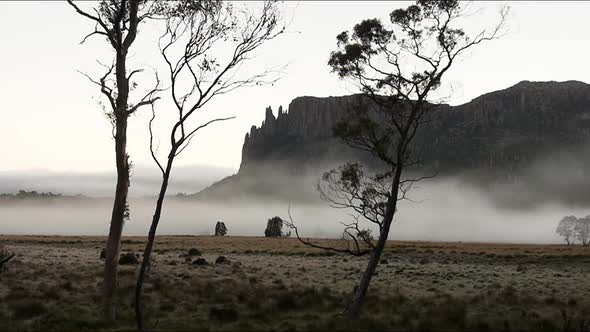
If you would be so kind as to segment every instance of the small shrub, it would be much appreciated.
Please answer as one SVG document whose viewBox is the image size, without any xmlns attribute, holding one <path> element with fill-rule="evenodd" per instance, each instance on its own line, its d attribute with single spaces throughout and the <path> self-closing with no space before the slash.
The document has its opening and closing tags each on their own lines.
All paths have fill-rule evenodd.
<svg viewBox="0 0 590 332">
<path fill-rule="evenodd" d="M 121 265 L 135 265 L 139 264 L 139 262 L 138 258 L 135 254 L 131 253 L 125 253 L 120 256 L 119 263 Z"/>
<path fill-rule="evenodd" d="M 191 256 L 200 256 L 202 255 L 201 251 L 195 248 L 192 248 L 188 250 L 188 255 Z"/>
<path fill-rule="evenodd" d="M 215 264 L 225 264 L 227 265 L 231 263 L 229 259 L 224 256 L 220 256 L 215 260 Z"/>
</svg>

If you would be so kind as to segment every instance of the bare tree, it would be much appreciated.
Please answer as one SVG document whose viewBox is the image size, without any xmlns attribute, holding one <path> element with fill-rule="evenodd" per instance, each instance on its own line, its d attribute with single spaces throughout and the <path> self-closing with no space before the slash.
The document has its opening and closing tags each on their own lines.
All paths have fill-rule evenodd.
<svg viewBox="0 0 590 332">
<path fill-rule="evenodd" d="M 574 216 L 565 216 L 559 223 L 556 229 L 556 233 L 564 238 L 568 246 L 569 245 L 574 244 L 576 237 L 576 229 L 575 229 L 578 219 Z"/>
<path fill-rule="evenodd" d="M 250 11 L 246 8 L 235 8 L 232 3 L 216 1 L 210 2 L 197 2 L 198 6 L 180 6 L 167 18 L 165 34 L 160 38 L 160 50 L 167 67 L 171 85 L 170 90 L 173 107 L 177 113 L 177 119 L 170 132 L 170 149 L 167 154 L 167 160 L 164 164 L 158 159 L 152 126 L 157 114 L 152 106 L 152 118 L 149 124 L 151 154 L 162 175 L 162 181 L 137 282 L 135 297 L 136 323 L 140 331 L 144 330 L 141 296 L 147 265 L 151 255 L 167 189 L 175 158 L 186 148 L 199 130 L 213 123 L 228 120 L 235 117 L 218 117 L 199 125 L 191 124 L 189 120 L 194 117 L 195 113 L 207 106 L 213 98 L 226 94 L 238 88 L 273 82 L 277 79 L 270 79 L 274 71 L 269 69 L 246 77 L 241 77 L 241 67 L 251 59 L 255 50 L 284 32 L 276 2 L 270 1 L 254 4 L 261 7 L 259 12 Z"/>
<path fill-rule="evenodd" d="M 355 245 L 344 248 L 323 248 L 356 255 L 370 254 L 367 266 L 354 292 L 353 298 L 345 312 L 350 319 L 358 317 L 362 304 L 386 243 L 400 200 L 407 199 L 407 193 L 419 178 L 406 178 L 404 172 L 406 168 L 419 164 L 420 160 L 412 150 L 412 141 L 437 103 L 431 101 L 433 94 L 440 85 L 444 76 L 463 53 L 483 42 L 495 39 L 503 32 L 507 9 L 502 10 L 500 22 L 490 30 L 484 29 L 471 36 L 462 29 L 459 23 L 467 14 L 458 0 L 434 1 L 420 0 L 405 9 L 394 10 L 390 15 L 391 26 L 386 26 L 378 19 L 367 19 L 356 25 L 351 33 L 346 31 L 337 36 L 339 49 L 331 54 L 329 64 L 341 79 L 348 79 L 360 88 L 362 93 L 358 99 L 358 104 L 334 129 L 334 134 L 347 145 L 367 152 L 381 162 L 382 168 L 374 174 L 365 172 L 359 164 L 347 164 L 324 175 L 318 187 L 323 198 L 331 202 L 334 207 L 350 209 L 358 216 L 374 225 L 378 230 L 378 236 L 375 242 L 368 238 L 366 230 L 359 226 L 359 219 L 345 225 L 345 230 Z M 291 219 L 291 225 L 299 239 L 308 245 L 323 247 L 301 238 Z"/>
<path fill-rule="evenodd" d="M 580 241 L 580 242 L 583 246 L 587 246 L 590 245 L 590 216 L 586 216 L 585 218 L 580 218 L 576 220 L 574 228 L 575 235 L 576 239 Z"/>
<path fill-rule="evenodd" d="M 113 127 L 113 135 L 115 142 L 115 149 L 117 176 L 115 195 L 106 250 L 103 290 L 104 310 L 105 319 L 114 320 L 116 316 L 115 295 L 118 259 L 120 252 L 121 238 L 125 219 L 129 218 L 127 198 L 130 181 L 130 162 L 127 150 L 127 130 L 128 118 L 143 106 L 153 104 L 158 97 L 154 97 L 156 88 L 147 91 L 139 100 L 132 103 L 129 98 L 133 83 L 131 78 L 143 70 L 137 69 L 129 71 L 127 67 L 127 59 L 128 53 L 136 38 L 140 23 L 158 13 L 162 8 L 162 1 L 124 0 L 101 0 L 96 7 L 86 11 L 81 8 L 71 0 L 67 1 L 78 14 L 88 19 L 95 25 L 94 30 L 84 37 L 82 44 L 91 36 L 100 36 L 104 38 L 113 50 L 114 60 L 111 65 L 104 65 L 105 71 L 101 77 L 95 78 L 85 75 L 90 81 L 98 86 L 101 92 L 108 101 L 108 105 L 103 107 Z"/>
</svg>

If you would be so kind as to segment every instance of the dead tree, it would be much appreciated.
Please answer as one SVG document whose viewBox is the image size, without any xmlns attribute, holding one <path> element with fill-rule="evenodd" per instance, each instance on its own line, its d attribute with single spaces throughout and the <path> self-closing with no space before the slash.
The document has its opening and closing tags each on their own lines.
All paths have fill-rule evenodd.
<svg viewBox="0 0 590 332">
<path fill-rule="evenodd" d="M 133 76 L 141 72 L 141 69 L 127 70 L 127 55 L 136 38 L 140 23 L 158 13 L 160 9 L 160 1 L 118 0 L 104 0 L 99 2 L 96 8 L 84 10 L 72 1 L 68 1 L 78 14 L 90 20 L 95 26 L 93 31 L 84 37 L 82 44 L 91 36 L 99 36 L 105 39 L 114 52 L 114 62 L 110 65 L 102 65 L 106 68 L 104 75 L 98 78 L 93 78 L 88 75 L 84 74 L 90 81 L 98 86 L 108 102 L 103 108 L 112 125 L 112 132 L 115 142 L 115 154 L 117 179 L 108 239 L 106 249 L 106 253 L 103 288 L 104 314 L 107 320 L 115 320 L 115 295 L 117 272 L 117 262 L 121 247 L 121 238 L 125 219 L 129 219 L 129 213 L 127 199 L 130 182 L 130 162 L 127 150 L 127 134 L 128 118 L 143 106 L 151 104 L 158 98 L 154 98 L 155 89 L 150 90 L 133 102 L 129 101 Z"/>
<path fill-rule="evenodd" d="M 556 229 L 556 233 L 564 238 L 568 246 L 574 244 L 576 239 L 576 225 L 579 219 L 574 216 L 565 216 L 559 223 Z"/>
<path fill-rule="evenodd" d="M 160 52 L 168 68 L 172 106 L 177 113 L 177 120 L 172 127 L 169 138 L 170 148 L 166 156 L 166 162 L 162 163 L 157 156 L 152 126 L 157 114 L 152 106 L 152 118 L 149 124 L 151 155 L 161 172 L 162 180 L 137 282 L 135 298 L 136 323 L 140 331 L 144 330 L 141 296 L 147 265 L 150 259 L 167 189 L 175 158 L 186 149 L 199 130 L 213 123 L 233 119 L 234 117 L 217 117 L 199 125 L 190 122 L 196 113 L 205 109 L 212 99 L 228 93 L 240 87 L 253 86 L 277 81 L 271 78 L 277 71 L 269 70 L 243 77 L 240 69 L 262 45 L 280 35 L 284 31 L 276 2 L 272 1 L 255 4 L 262 8 L 256 13 L 246 8 L 234 8 L 235 4 L 217 1 L 210 2 L 195 2 L 193 6 L 180 6 L 166 19 L 166 30 L 160 41 Z"/>
<path fill-rule="evenodd" d="M 367 19 L 356 25 L 351 34 L 347 31 L 337 35 L 338 51 L 332 52 L 328 65 L 343 79 L 348 79 L 359 87 L 361 92 L 357 106 L 334 129 L 334 135 L 347 145 L 367 152 L 381 162 L 382 167 L 376 172 L 367 174 L 359 164 L 347 164 L 324 175 L 319 185 L 321 196 L 337 208 L 350 209 L 364 221 L 374 225 L 378 232 L 376 241 L 367 239 L 357 219 L 344 227 L 355 245 L 344 248 L 326 248 L 301 238 L 292 220 L 289 222 L 299 240 L 308 245 L 355 255 L 370 254 L 367 266 L 354 292 L 353 298 L 345 311 L 347 317 L 357 319 L 372 277 L 376 269 L 387 240 L 400 200 L 407 199 L 406 193 L 419 178 L 407 179 L 403 170 L 419 163 L 419 159 L 411 149 L 412 141 L 436 104 L 431 101 L 433 93 L 440 85 L 444 76 L 453 65 L 458 56 L 480 43 L 497 38 L 502 32 L 507 11 L 502 9 L 500 22 L 490 30 L 484 29 L 471 36 L 457 24 L 466 14 L 460 3 L 454 0 L 436 1 L 420 0 L 405 9 L 394 10 L 390 15 L 391 25 L 385 25 L 378 19 Z"/>
<path fill-rule="evenodd" d="M 580 242 L 582 246 L 589 246 L 590 244 L 590 216 L 585 216 L 587 217 L 577 219 L 575 223 L 574 230 L 576 239 Z"/>
</svg>

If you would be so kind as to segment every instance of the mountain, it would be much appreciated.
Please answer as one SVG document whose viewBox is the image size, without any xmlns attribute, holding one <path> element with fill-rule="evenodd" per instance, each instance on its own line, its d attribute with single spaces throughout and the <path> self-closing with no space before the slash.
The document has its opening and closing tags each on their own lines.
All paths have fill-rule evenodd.
<svg viewBox="0 0 590 332">
<path fill-rule="evenodd" d="M 585 176 L 590 164 L 590 153 L 586 147 L 590 136 L 590 85 L 577 81 L 555 82 L 535 82 L 523 81 L 509 88 L 480 96 L 465 104 L 457 106 L 441 105 L 432 111 L 430 121 L 422 127 L 414 142 L 412 149 L 424 162 L 422 168 L 411 172 L 424 173 L 438 170 L 438 178 L 457 177 L 469 184 L 478 186 L 490 193 L 503 188 L 526 197 L 517 197 L 515 201 L 544 202 L 548 198 L 575 204 L 584 204 L 590 201 L 590 176 Z M 201 198 L 232 197 L 259 195 L 273 197 L 305 197 L 314 191 L 312 177 L 319 178 L 322 172 L 346 161 L 359 161 L 369 165 L 379 165 L 372 158 L 339 142 L 332 134 L 332 128 L 358 100 L 358 95 L 338 97 L 299 97 L 293 100 L 286 112 L 280 107 L 276 118 L 270 107 L 266 109 L 266 118 L 260 127 L 253 126 L 245 137 L 242 154 L 242 162 L 238 173 L 211 186 L 196 195 Z M 306 181 L 290 181 L 287 188 L 282 188 L 285 179 L 300 178 Z"/>
</svg>

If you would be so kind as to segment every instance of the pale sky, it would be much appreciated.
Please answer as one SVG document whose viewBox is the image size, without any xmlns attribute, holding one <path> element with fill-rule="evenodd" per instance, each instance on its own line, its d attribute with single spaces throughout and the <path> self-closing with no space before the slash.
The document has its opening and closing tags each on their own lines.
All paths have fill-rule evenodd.
<svg viewBox="0 0 590 332">
<path fill-rule="evenodd" d="M 97 103 L 100 93 L 89 81 L 77 72 L 99 73 L 101 69 L 94 61 L 110 62 L 111 52 L 104 40 L 97 38 L 81 46 L 80 41 L 93 27 L 92 23 L 76 14 L 65 2 L 10 2 L 0 1 L 0 41 L 3 45 L 0 55 L 0 171 L 46 170 L 60 172 L 90 172 L 111 171 L 114 166 L 114 147 L 109 125 Z M 226 115 L 236 115 L 238 119 L 207 128 L 196 137 L 192 145 L 178 158 L 177 166 L 208 165 L 234 169 L 239 167 L 243 137 L 252 125 L 261 125 L 266 107 L 271 105 L 276 114 L 279 105 L 286 107 L 293 98 L 300 96 L 334 96 L 355 93 L 354 87 L 340 81 L 327 65 L 329 55 L 336 47 L 336 35 L 364 19 L 377 17 L 385 20 L 393 9 L 408 5 L 400 2 L 288 2 L 284 5 L 286 18 L 292 18 L 288 33 L 264 46 L 249 66 L 254 69 L 288 64 L 280 81 L 272 86 L 249 88 L 223 96 L 204 110 L 200 120 Z M 523 2 L 510 3 L 509 31 L 506 36 L 474 50 L 460 61 L 446 78 L 445 89 L 452 88 L 450 104 L 461 104 L 487 92 L 506 88 L 520 81 L 575 80 L 590 82 L 590 29 L 588 22 L 590 2 Z M 146 112 L 130 119 L 129 150 L 134 164 L 155 167 L 149 156 L 146 121 L 148 117 Z M 162 61 L 153 43 L 159 32 L 145 25 L 131 53 L 134 65 L 161 66 Z M 482 10 L 473 16 L 468 27 L 493 24 L 503 3 L 484 2 L 471 5 Z M 161 104 L 159 111 L 165 113 L 168 106 Z M 168 125 L 164 121 L 161 130 Z"/>
</svg>

